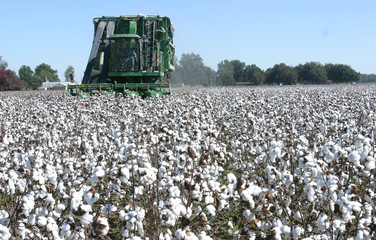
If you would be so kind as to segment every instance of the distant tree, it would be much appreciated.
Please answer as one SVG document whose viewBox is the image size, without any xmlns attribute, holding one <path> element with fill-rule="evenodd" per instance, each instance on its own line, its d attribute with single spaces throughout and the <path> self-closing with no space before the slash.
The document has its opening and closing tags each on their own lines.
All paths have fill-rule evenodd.
<svg viewBox="0 0 376 240">
<path fill-rule="evenodd" d="M 265 79 L 265 75 L 263 70 L 255 65 L 255 64 L 251 65 L 247 65 L 244 70 L 243 79 L 243 81 L 253 83 L 251 84 L 259 85 L 263 84 L 263 83 Z"/>
<path fill-rule="evenodd" d="M 66 82 L 70 82 L 71 80 L 71 75 L 74 80 L 75 75 L 75 70 L 72 66 L 68 66 L 64 74 L 65 80 Z"/>
<path fill-rule="evenodd" d="M 26 86 L 27 87 L 34 90 L 38 88 L 42 85 L 43 80 L 37 77 L 36 77 L 34 73 L 29 66 L 23 65 L 19 70 L 19 77 L 25 82 Z"/>
<path fill-rule="evenodd" d="M 6 70 L 8 66 L 8 63 L 4 60 L 2 60 L 2 56 L 0 56 L 0 69 Z"/>
<path fill-rule="evenodd" d="M 179 62 L 180 69 L 179 67 L 178 69 L 182 82 L 185 84 L 191 85 L 193 86 L 198 85 L 202 85 L 207 86 L 209 81 L 209 79 L 206 73 L 206 66 L 204 65 L 202 57 L 198 54 L 191 53 L 189 54 L 182 54 L 181 60 Z"/>
<path fill-rule="evenodd" d="M 230 86 L 235 85 L 234 71 L 234 67 L 229 60 L 223 60 L 218 64 L 217 77 L 217 85 L 226 86 Z"/>
<path fill-rule="evenodd" d="M 288 66 L 283 63 L 279 63 L 281 64 L 277 64 L 272 68 L 268 69 L 266 74 L 265 83 L 270 84 L 274 84 L 272 83 L 278 84 L 283 83 L 281 84 L 289 85 L 293 85 L 297 84 L 297 74 L 294 69 L 293 67 Z"/>
<path fill-rule="evenodd" d="M 207 77 L 209 80 L 205 86 L 215 86 L 216 84 L 215 80 L 216 76 L 216 71 L 215 71 L 209 67 L 207 67 L 206 65 L 205 70 Z"/>
<path fill-rule="evenodd" d="M 23 89 L 24 84 L 21 79 L 19 79 L 15 72 L 10 70 L 0 69 L 0 91 L 20 90 Z"/>
<path fill-rule="evenodd" d="M 361 74 L 361 82 L 376 82 L 376 74 Z"/>
<path fill-rule="evenodd" d="M 327 80 L 327 75 L 325 67 L 321 64 L 317 62 L 308 62 L 303 65 L 301 64 L 295 68 L 298 75 L 298 82 L 301 83 L 307 83 L 316 84 L 325 83 L 328 79 Z"/>
<path fill-rule="evenodd" d="M 175 55 L 174 60 L 175 71 L 171 73 L 171 76 L 170 81 L 173 87 L 174 86 L 182 86 L 183 81 L 182 78 L 182 70 L 180 64 L 179 66 L 179 61 L 177 57 Z"/>
<path fill-rule="evenodd" d="M 326 64 L 325 67 L 327 74 L 329 80 L 333 81 L 333 83 L 340 83 L 359 82 L 360 80 L 360 73 L 351 68 L 350 66 L 342 64 Z"/>
<path fill-rule="evenodd" d="M 245 66 L 245 63 L 240 61 L 241 60 L 231 60 L 230 62 L 233 67 L 233 71 L 234 71 L 233 77 L 236 83 L 237 82 L 243 82 L 243 78 Z"/>
<path fill-rule="evenodd" d="M 58 77 L 57 70 L 53 70 L 50 65 L 43 63 L 42 63 L 35 68 L 35 76 L 39 78 L 42 82 L 46 81 L 47 78 L 49 82 L 58 82 L 60 81 Z"/>
</svg>

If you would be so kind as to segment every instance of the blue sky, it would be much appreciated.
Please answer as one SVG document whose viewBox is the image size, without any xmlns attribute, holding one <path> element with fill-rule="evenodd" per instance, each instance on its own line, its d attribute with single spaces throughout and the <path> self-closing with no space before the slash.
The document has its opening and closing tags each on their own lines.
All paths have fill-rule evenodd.
<svg viewBox="0 0 376 240">
<path fill-rule="evenodd" d="M 33 68 L 42 63 L 48 63 L 53 69 L 58 70 L 59 78 L 63 81 L 65 71 L 70 64 L 76 70 L 76 80 L 81 81 L 88 60 L 94 33 L 92 17 L 146 14 L 169 16 L 175 25 L 175 36 L 176 56 L 180 59 L 182 53 L 191 53 L 200 54 L 206 65 L 215 69 L 220 61 L 237 59 L 249 64 L 255 64 L 264 70 L 280 63 L 294 66 L 312 61 L 323 63 L 339 63 L 349 65 L 360 73 L 376 73 L 376 0 L 257 0 L 240 0 L 224 1 L 220 0 L 160 1 L 140 0 L 136 1 L 124 0 L 92 1 L 68 0 L 61 1 L 41 0 L 2 0 L 0 4 L 1 8 L 0 21 L 0 54 L 8 63 L 8 68 L 17 72 L 23 64 Z"/>
</svg>

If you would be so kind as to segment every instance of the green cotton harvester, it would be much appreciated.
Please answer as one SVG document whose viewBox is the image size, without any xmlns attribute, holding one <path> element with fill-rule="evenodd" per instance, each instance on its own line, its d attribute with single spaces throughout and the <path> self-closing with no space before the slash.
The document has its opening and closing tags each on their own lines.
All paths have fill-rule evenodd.
<svg viewBox="0 0 376 240">
<path fill-rule="evenodd" d="M 93 44 L 88 62 L 83 79 L 81 84 L 68 85 L 68 90 L 71 95 L 82 97 L 97 94 L 122 94 L 126 96 L 156 97 L 171 94 L 171 87 L 169 81 L 169 75 L 174 69 L 174 60 L 175 48 L 173 44 L 173 39 L 174 27 L 169 18 L 151 15 L 138 15 L 134 16 L 107 17 L 94 18 L 94 37 Z"/>
</svg>

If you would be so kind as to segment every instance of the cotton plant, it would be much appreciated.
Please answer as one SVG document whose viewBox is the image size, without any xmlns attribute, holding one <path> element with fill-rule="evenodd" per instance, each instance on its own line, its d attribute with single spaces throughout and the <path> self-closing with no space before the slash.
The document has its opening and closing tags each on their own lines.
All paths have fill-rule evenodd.
<svg viewBox="0 0 376 240">
<path fill-rule="evenodd" d="M 127 238 L 129 237 L 136 236 L 140 236 L 140 237 L 144 236 L 145 231 L 144 233 L 143 221 L 145 217 L 145 210 L 138 206 L 133 210 L 132 211 L 132 207 L 128 205 L 124 209 L 119 212 L 119 217 L 124 223 L 125 221 L 125 226 L 123 230 L 122 231 L 122 235 Z M 136 235 L 132 230 L 136 230 Z"/>
<path fill-rule="evenodd" d="M 0 211 L 0 237 L 16 236 L 24 239 L 47 238 L 61 239 L 107 237 L 113 238 L 140 239 L 149 237 L 163 239 L 215 239 L 227 234 L 227 238 L 268 239 L 329 239 L 334 238 L 374 239 L 375 205 L 375 105 L 371 100 L 376 87 L 355 85 L 350 88 L 345 86 L 267 87 L 239 89 L 240 88 L 177 90 L 173 95 L 157 99 L 123 98 L 108 96 L 95 96 L 80 100 L 63 93 L 50 94 L 39 92 L 18 93 L 17 98 L 2 92 L 0 96 L 0 104 L 7 112 L 0 110 L 0 183 L 1 200 L 5 205 Z"/>
</svg>

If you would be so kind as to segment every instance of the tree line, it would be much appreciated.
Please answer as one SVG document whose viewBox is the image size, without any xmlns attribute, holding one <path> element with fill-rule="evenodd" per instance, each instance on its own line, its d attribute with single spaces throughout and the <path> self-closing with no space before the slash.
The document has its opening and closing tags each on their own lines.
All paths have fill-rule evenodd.
<svg viewBox="0 0 376 240">
<path fill-rule="evenodd" d="M 362 82 L 376 82 L 376 74 L 361 74 L 345 64 L 323 64 L 316 62 L 309 62 L 293 67 L 283 63 L 277 64 L 265 71 L 254 64 L 249 65 L 239 60 L 224 60 L 217 64 L 217 71 L 205 65 L 203 59 L 199 54 L 191 53 L 183 53 L 180 60 L 175 57 L 175 72 L 173 72 L 170 79 L 173 86 L 180 86 L 184 85 L 195 86 L 223 86 L 246 85 L 279 84 L 291 85 L 296 84 L 314 84 L 337 83 Z M 34 71 L 28 66 L 24 65 L 18 70 L 18 75 L 13 71 L 7 69 L 8 63 L 0 57 L 0 90 L 16 90 L 29 89 L 34 90 L 39 88 L 47 80 L 50 82 L 61 82 L 58 77 L 57 70 L 52 69 L 50 65 L 43 63 L 37 66 Z M 75 72 L 73 66 L 68 66 L 64 74 L 65 81 L 70 81 L 70 76 L 74 76 Z"/>
<path fill-rule="evenodd" d="M 197 85 L 206 86 L 211 86 L 215 85 L 220 86 L 249 85 L 276 84 L 294 85 L 295 84 L 314 84 L 358 82 L 364 78 L 368 79 L 372 82 L 372 78 L 367 75 L 357 72 L 349 66 L 344 64 L 322 64 L 318 62 L 309 62 L 293 67 L 283 63 L 277 64 L 265 71 L 254 64 L 248 65 L 239 60 L 224 60 L 218 63 L 218 68 L 216 72 L 210 68 L 204 65 L 203 60 L 199 54 L 190 53 L 192 54 L 182 54 L 181 60 L 175 59 L 175 63 L 176 70 L 173 74 L 171 80 L 174 85 L 188 85 L 193 86 Z"/>
<path fill-rule="evenodd" d="M 60 82 L 57 70 L 52 69 L 50 65 L 43 63 L 37 66 L 33 71 L 30 67 L 25 65 L 21 66 L 18 72 L 18 76 L 14 71 L 8 69 L 8 63 L 0 57 L 0 91 L 18 90 L 27 89 L 33 90 L 37 89 L 42 86 L 43 82 L 49 81 L 50 82 Z M 68 66 L 64 74 L 66 82 L 70 80 L 70 75 L 74 76 L 74 69 L 72 66 Z"/>
<path fill-rule="evenodd" d="M 364 83 L 369 82 L 376 82 L 376 74 L 361 74 L 361 82 L 366 82 Z"/>
</svg>

